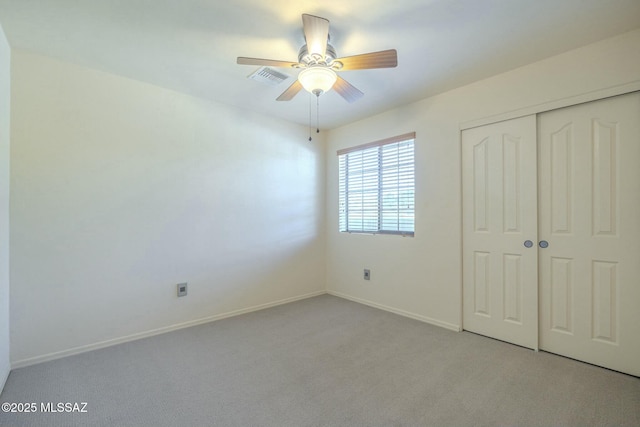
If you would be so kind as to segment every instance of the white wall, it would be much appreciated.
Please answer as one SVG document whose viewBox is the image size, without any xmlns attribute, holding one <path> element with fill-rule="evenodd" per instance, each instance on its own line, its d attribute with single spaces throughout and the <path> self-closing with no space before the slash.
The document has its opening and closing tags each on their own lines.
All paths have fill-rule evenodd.
<svg viewBox="0 0 640 427">
<path fill-rule="evenodd" d="M 10 134 L 10 58 L 11 54 L 9 45 L 1 26 L 0 28 L 0 392 L 3 387 L 10 370 L 10 335 L 9 324 L 10 316 L 9 309 L 10 305 L 9 300 L 9 186 L 10 148 L 9 138 Z"/>
<path fill-rule="evenodd" d="M 16 367 L 156 332 L 222 315 L 325 291 L 324 209 L 324 148 L 321 142 L 308 143 L 308 128 L 209 102 L 146 84 L 44 57 L 14 50 L 12 59 L 11 244 L 12 293 L 11 298 L 11 358 Z M 177 299 L 175 284 L 188 281 L 189 296 Z"/>
<path fill-rule="evenodd" d="M 632 32 L 554 57 L 333 130 L 329 133 L 327 149 L 327 285 L 329 292 L 388 309 L 454 329 L 461 327 L 461 181 L 459 136 L 461 124 L 486 117 L 523 109 L 530 113 L 540 109 L 542 104 L 622 85 L 640 88 L 640 30 Z M 379 235 L 351 235 L 338 233 L 337 149 L 405 133 L 416 130 L 416 225 L 415 238 Z M 371 281 L 364 281 L 361 276 L 364 268 L 371 269 Z"/>
</svg>

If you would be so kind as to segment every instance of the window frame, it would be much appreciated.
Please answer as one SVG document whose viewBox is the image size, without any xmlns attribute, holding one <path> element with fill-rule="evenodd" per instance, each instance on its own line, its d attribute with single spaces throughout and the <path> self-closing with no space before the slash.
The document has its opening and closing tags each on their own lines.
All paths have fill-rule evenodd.
<svg viewBox="0 0 640 427">
<path fill-rule="evenodd" d="M 398 235 L 410 237 L 415 237 L 415 146 L 416 132 L 410 132 L 404 134 L 343 149 L 337 150 L 338 160 L 338 228 L 340 233 L 359 234 L 371 234 Z M 398 182 L 397 186 L 386 187 L 383 185 L 384 169 L 382 165 L 385 160 L 383 151 L 383 147 L 393 144 L 397 144 L 411 140 L 411 152 L 410 156 L 411 164 L 411 202 L 412 230 L 402 230 L 401 211 L 399 205 L 400 195 L 397 196 L 398 204 L 398 211 L 397 228 L 384 228 L 384 214 L 383 190 L 395 190 L 400 191 L 401 187 L 399 180 L 404 168 L 400 162 L 400 147 L 398 147 L 398 161 L 397 170 Z M 360 153 L 364 156 L 366 150 L 377 148 L 377 154 L 373 155 L 375 159 L 369 164 L 377 167 L 377 180 L 375 177 L 375 172 L 368 177 L 375 180 L 375 184 L 368 183 L 370 193 L 374 193 L 377 186 L 377 197 L 375 197 L 375 207 L 368 210 L 364 208 L 364 189 L 362 189 L 362 227 L 354 229 L 349 228 L 349 195 L 348 166 L 349 154 Z M 364 217 L 366 213 L 372 214 L 376 212 L 377 207 L 377 229 L 366 228 Z M 342 166 L 343 156 L 347 165 Z M 364 164 L 360 173 L 364 174 Z M 343 172 L 346 176 L 343 183 Z M 369 220 L 375 223 L 376 219 Z"/>
</svg>

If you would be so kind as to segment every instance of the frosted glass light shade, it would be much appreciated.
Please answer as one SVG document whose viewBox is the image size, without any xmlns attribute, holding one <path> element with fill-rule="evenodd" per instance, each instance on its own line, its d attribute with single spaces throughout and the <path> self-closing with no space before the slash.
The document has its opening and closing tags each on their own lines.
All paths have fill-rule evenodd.
<svg viewBox="0 0 640 427">
<path fill-rule="evenodd" d="M 311 93 L 317 94 L 326 92 L 332 88 L 337 79 L 336 73 L 332 69 L 321 67 L 310 67 L 301 71 L 298 76 L 298 80 L 307 91 Z"/>
</svg>

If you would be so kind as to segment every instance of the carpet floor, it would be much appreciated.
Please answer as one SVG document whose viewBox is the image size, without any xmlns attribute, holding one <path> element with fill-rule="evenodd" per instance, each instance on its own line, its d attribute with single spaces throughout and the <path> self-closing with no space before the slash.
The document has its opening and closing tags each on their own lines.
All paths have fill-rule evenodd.
<svg viewBox="0 0 640 427">
<path fill-rule="evenodd" d="M 640 426 L 640 379 L 547 353 L 534 351 L 465 332 L 457 333 L 326 294 L 297 302 L 11 371 L 0 402 L 36 403 L 35 413 L 0 413 L 0 426 L 372 426 Z M 87 412 L 63 412 L 68 409 Z"/>
</svg>

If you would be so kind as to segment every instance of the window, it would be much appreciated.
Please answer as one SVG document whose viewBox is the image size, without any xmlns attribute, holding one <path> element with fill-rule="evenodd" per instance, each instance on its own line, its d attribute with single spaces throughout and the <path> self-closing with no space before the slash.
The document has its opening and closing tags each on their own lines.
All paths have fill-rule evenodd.
<svg viewBox="0 0 640 427">
<path fill-rule="evenodd" d="M 339 161 L 339 228 L 340 232 L 397 234 L 414 236 L 414 196 L 415 190 L 414 169 L 414 146 L 415 132 L 338 151 Z"/>
</svg>

